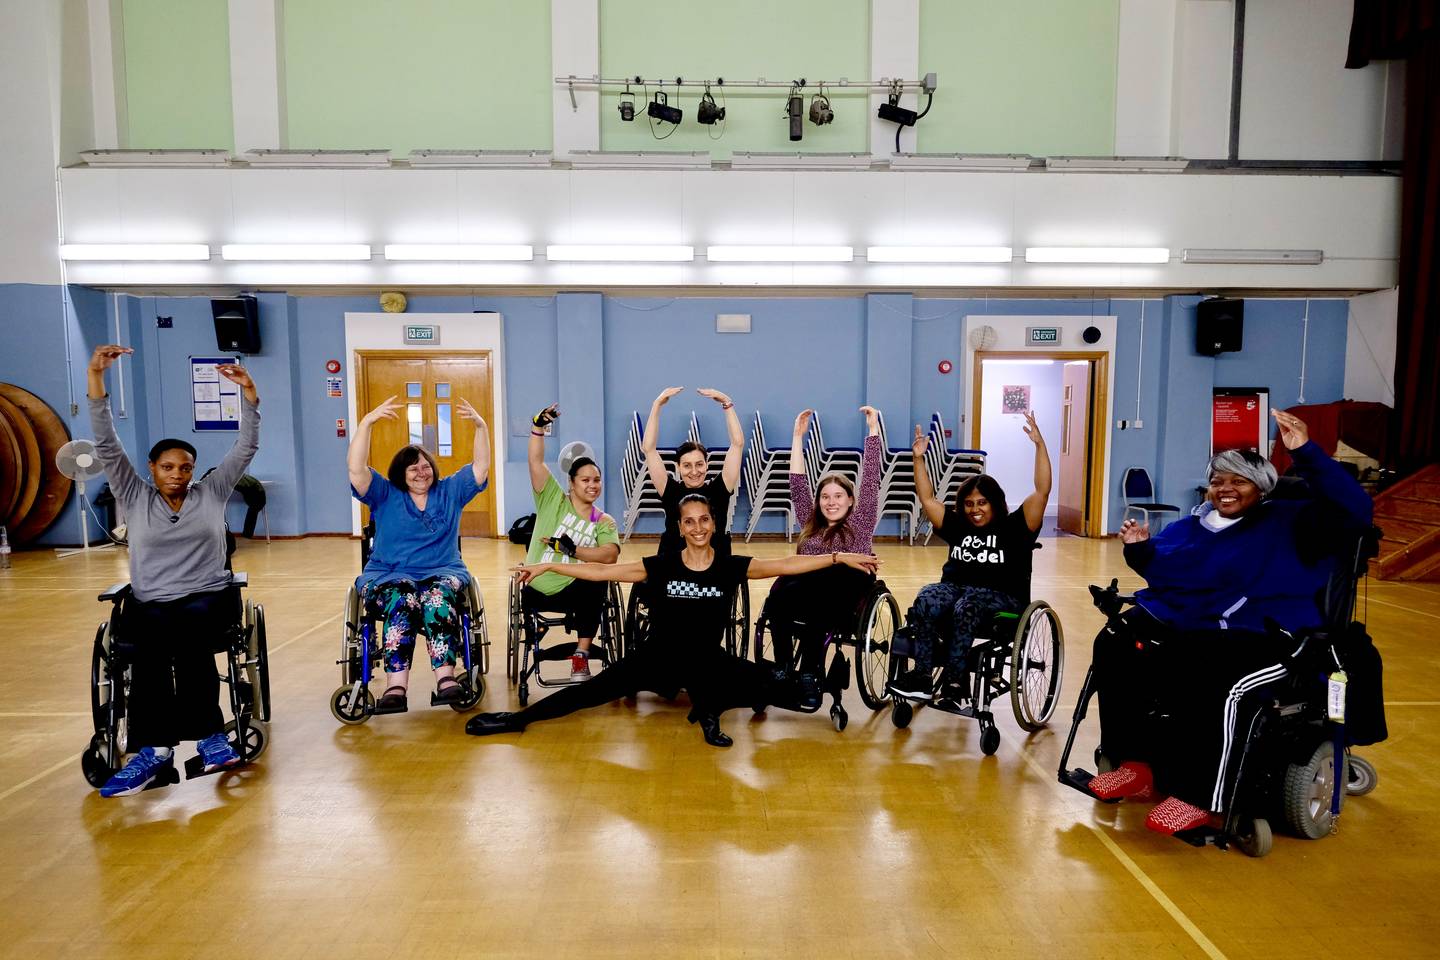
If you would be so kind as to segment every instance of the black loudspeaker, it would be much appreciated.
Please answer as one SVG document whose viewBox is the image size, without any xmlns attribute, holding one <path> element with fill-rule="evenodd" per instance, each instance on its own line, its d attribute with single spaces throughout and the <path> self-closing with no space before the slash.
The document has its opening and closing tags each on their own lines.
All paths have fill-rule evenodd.
<svg viewBox="0 0 1440 960">
<path fill-rule="evenodd" d="M 236 298 L 211 300 L 218 350 L 256 355 L 262 350 L 259 330 L 257 300 L 252 296 L 241 296 Z"/>
<path fill-rule="evenodd" d="M 1211 298 L 1201 301 L 1197 306 L 1196 350 L 1200 355 L 1213 356 L 1223 352 L 1241 351 L 1243 335 L 1244 300 L 1240 299 Z"/>
</svg>

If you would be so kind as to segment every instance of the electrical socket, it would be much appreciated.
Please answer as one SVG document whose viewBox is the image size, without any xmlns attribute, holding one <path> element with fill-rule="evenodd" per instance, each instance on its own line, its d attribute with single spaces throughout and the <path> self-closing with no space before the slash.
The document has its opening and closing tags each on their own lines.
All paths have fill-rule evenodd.
<svg viewBox="0 0 1440 960">
<path fill-rule="evenodd" d="M 1143 420 L 1136 419 L 1136 420 L 1131 421 L 1131 427 L 1138 430 L 1143 428 Z"/>
<path fill-rule="evenodd" d="M 1127 429 L 1129 425 L 1129 421 L 1122 419 L 1116 421 L 1117 429 L 1122 430 Z"/>
</svg>

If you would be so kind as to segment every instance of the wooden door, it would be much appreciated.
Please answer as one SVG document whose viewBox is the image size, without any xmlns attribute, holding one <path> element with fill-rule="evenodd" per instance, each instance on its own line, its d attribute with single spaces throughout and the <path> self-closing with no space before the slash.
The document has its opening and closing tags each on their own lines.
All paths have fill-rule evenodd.
<svg viewBox="0 0 1440 960">
<path fill-rule="evenodd" d="M 1090 438 L 1091 363 L 1083 359 L 1064 363 L 1062 382 L 1062 407 L 1058 473 L 1059 478 L 1058 515 L 1057 525 L 1061 531 L 1080 536 L 1087 536 L 1090 472 L 1089 466 Z"/>
<path fill-rule="evenodd" d="M 466 399 L 490 425 L 492 478 L 495 466 L 491 363 L 490 351 L 450 353 L 361 351 L 357 353 L 357 416 L 361 416 L 393 394 L 404 405 L 399 420 L 380 420 L 372 429 L 369 464 L 383 475 L 396 451 L 409 444 L 420 445 L 434 456 L 443 476 L 449 476 L 473 461 L 474 424 L 457 416 L 456 401 Z M 496 536 L 496 518 L 493 484 L 467 504 L 461 516 L 461 536 Z"/>
</svg>

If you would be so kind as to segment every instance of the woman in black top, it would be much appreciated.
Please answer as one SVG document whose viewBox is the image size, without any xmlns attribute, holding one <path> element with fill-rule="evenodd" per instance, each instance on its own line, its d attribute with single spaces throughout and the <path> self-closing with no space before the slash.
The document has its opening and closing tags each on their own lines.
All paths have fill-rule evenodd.
<svg viewBox="0 0 1440 960">
<path fill-rule="evenodd" d="M 1017 509 L 1008 513 L 1004 491 L 992 477 L 983 474 L 966 480 L 957 491 L 954 504 L 947 508 L 936 498 L 924 461 L 928 438 L 917 424 L 912 448 L 917 495 L 928 519 L 950 548 L 940 582 L 922 588 L 907 615 L 907 627 L 913 646 L 914 668 L 891 683 L 891 691 L 913 699 L 928 699 L 932 696 L 933 648 L 938 639 L 949 643 L 945 682 L 949 696 L 962 696 L 967 657 L 977 629 L 998 612 L 1019 612 L 1029 603 L 1032 549 L 1042 522 L 1052 483 L 1051 464 L 1045 443 L 1032 413 L 1026 413 L 1024 431 L 1035 446 L 1034 489 Z"/>
<path fill-rule="evenodd" d="M 819 683 L 755 664 L 726 653 L 718 642 L 729 618 L 731 595 L 743 580 L 807 573 L 840 563 L 873 574 L 880 561 L 874 556 L 842 553 L 763 560 L 716 550 L 712 543 L 716 524 L 707 498 L 696 492 L 681 499 L 679 528 L 685 544 L 681 550 L 626 564 L 566 564 L 563 573 L 582 580 L 648 583 L 652 592 L 652 640 L 585 684 L 563 689 L 516 713 L 484 713 L 466 723 L 466 733 L 481 735 L 521 731 L 528 723 L 553 718 L 646 690 L 671 697 L 684 687 L 693 703 L 688 720 L 699 723 L 707 743 L 725 748 L 733 741 L 719 729 L 719 714 L 734 707 L 774 705 L 787 709 L 812 710 L 820 705 Z M 550 564 L 520 565 L 513 571 L 521 584 L 552 568 Z"/>
<path fill-rule="evenodd" d="M 682 498 L 693 493 L 703 494 L 710 504 L 717 528 L 711 543 L 717 548 L 729 551 L 731 538 L 725 527 L 729 514 L 729 503 L 738 486 L 743 457 L 744 435 L 733 401 L 728 395 L 709 388 L 699 388 L 696 392 L 719 403 L 724 411 L 730 443 L 719 476 L 707 480 L 708 452 L 699 442 L 687 441 L 677 449 L 678 483 L 674 481 L 658 451 L 659 411 L 671 398 L 683 391 L 684 387 L 669 387 L 653 401 L 642 442 L 648 474 L 664 506 L 666 520 L 658 551 L 662 555 L 680 551 L 685 545 L 679 529 L 679 506 Z"/>
</svg>

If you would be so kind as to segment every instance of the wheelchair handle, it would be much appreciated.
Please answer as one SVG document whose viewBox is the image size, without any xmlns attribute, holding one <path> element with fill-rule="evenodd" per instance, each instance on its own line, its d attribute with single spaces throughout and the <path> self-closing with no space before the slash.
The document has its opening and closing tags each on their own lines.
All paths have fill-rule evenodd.
<svg viewBox="0 0 1440 960">
<path fill-rule="evenodd" d="M 1093 584 L 1088 587 L 1094 605 L 1109 618 L 1118 615 L 1127 605 L 1132 605 L 1137 601 L 1134 596 L 1119 594 L 1118 578 L 1112 578 L 1110 584 L 1103 589 Z"/>
</svg>

